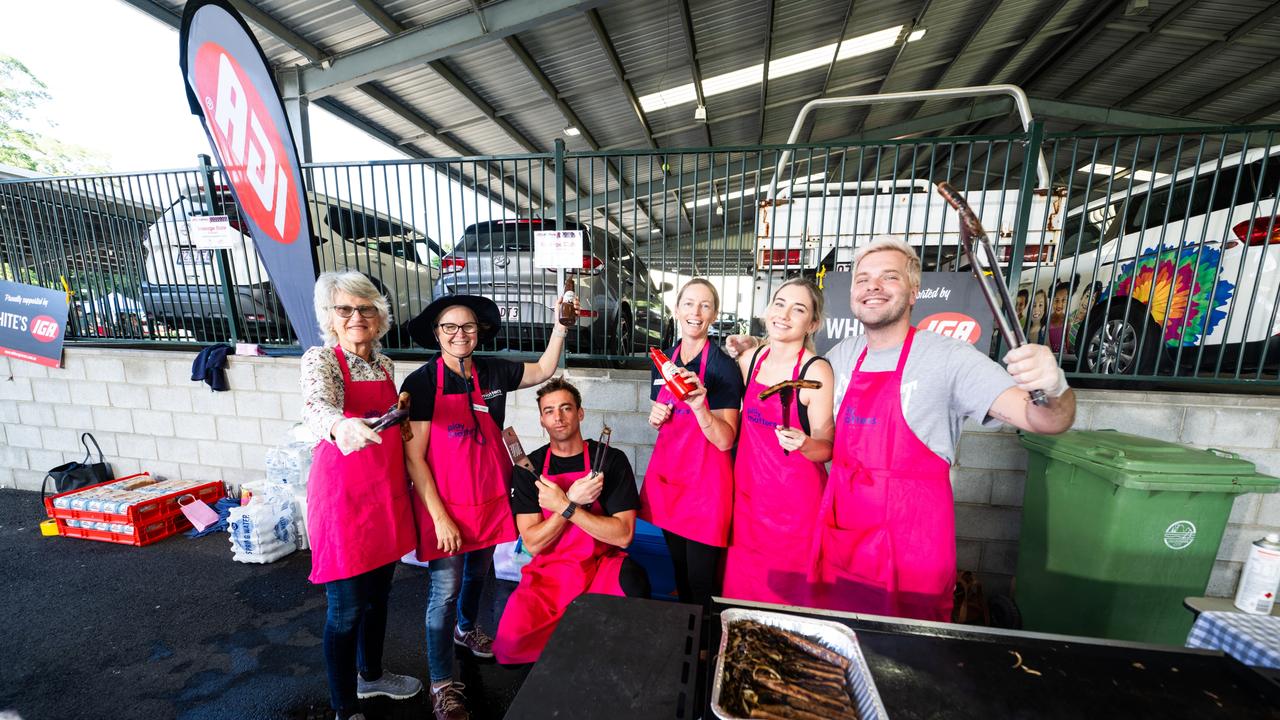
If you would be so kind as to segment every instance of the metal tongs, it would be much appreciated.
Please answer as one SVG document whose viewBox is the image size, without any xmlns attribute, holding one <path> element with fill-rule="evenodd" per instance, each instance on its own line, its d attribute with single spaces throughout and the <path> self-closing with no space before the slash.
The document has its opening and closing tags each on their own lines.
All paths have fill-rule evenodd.
<svg viewBox="0 0 1280 720">
<path fill-rule="evenodd" d="M 604 457 L 610 447 L 611 439 L 611 429 L 608 425 L 604 426 L 598 442 L 601 447 L 600 451 L 592 458 L 591 469 L 592 474 L 597 474 L 603 472 Z"/>
<path fill-rule="evenodd" d="M 793 400 L 800 389 L 818 389 L 822 387 L 822 382 L 804 379 L 796 379 L 779 382 L 760 393 L 758 397 L 762 401 L 776 394 L 779 398 L 782 409 L 782 419 L 780 427 L 788 430 L 788 420 Z M 789 455 L 789 451 L 784 450 L 784 455 Z"/>
<path fill-rule="evenodd" d="M 1004 342 L 1012 349 L 1026 345 L 1027 341 L 1021 325 L 1014 315 L 1014 303 L 1005 284 L 999 281 L 998 260 L 987 234 L 976 215 L 962 196 L 946 181 L 937 183 L 937 190 L 947 203 L 959 213 L 961 245 L 972 271 L 975 275 L 984 298 L 993 315 Z M 1039 406 L 1047 406 L 1047 399 L 1043 391 L 1035 390 L 1031 392 L 1032 402 Z"/>
</svg>

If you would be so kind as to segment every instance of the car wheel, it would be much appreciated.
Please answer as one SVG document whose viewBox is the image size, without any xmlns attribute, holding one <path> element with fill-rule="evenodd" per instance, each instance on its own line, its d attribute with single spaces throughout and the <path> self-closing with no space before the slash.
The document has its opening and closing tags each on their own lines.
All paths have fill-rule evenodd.
<svg viewBox="0 0 1280 720">
<path fill-rule="evenodd" d="M 669 319 L 664 323 L 660 341 L 661 346 L 664 350 L 675 345 L 675 337 L 674 322 Z"/>
<path fill-rule="evenodd" d="M 1116 298 L 1112 307 L 1105 320 L 1090 329 L 1082 345 L 1079 368 L 1083 372 L 1104 375 L 1124 375 L 1149 374 L 1154 371 L 1159 351 L 1160 339 L 1158 329 L 1147 317 L 1146 306 L 1139 303 L 1128 304 L 1125 298 Z"/>
</svg>

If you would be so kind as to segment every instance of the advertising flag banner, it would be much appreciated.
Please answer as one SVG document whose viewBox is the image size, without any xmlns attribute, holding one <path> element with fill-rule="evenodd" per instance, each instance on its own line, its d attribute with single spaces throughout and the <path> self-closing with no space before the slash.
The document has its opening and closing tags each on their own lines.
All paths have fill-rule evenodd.
<svg viewBox="0 0 1280 720">
<path fill-rule="evenodd" d="M 912 324 L 921 330 L 926 330 L 968 341 L 985 353 L 989 350 L 995 326 L 994 319 L 975 278 L 971 272 L 923 272 L 921 286 L 912 313 Z M 814 339 L 818 354 L 824 354 L 846 337 L 862 334 L 862 324 L 853 316 L 850 303 L 851 273 L 845 270 L 825 273 L 823 279 L 824 303 L 824 321 Z"/>
<path fill-rule="evenodd" d="M 0 356 L 26 361 L 49 367 L 61 367 L 62 351 L 68 314 L 68 304 L 65 292 L 41 287 L 0 280 Z"/>
<path fill-rule="evenodd" d="M 314 318 L 313 299 L 316 268 L 308 217 L 306 192 L 293 138 L 274 78 L 263 52 L 242 17 L 224 0 L 197 0 L 186 4 L 180 34 L 180 60 L 192 113 L 200 117 L 214 151 L 259 254 L 303 349 L 321 343 Z"/>
</svg>

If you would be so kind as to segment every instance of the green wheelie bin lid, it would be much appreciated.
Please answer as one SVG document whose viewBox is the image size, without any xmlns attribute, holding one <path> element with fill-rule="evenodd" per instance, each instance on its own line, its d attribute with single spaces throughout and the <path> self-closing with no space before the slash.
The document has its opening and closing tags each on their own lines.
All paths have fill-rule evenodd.
<svg viewBox="0 0 1280 720">
<path fill-rule="evenodd" d="M 1070 431 L 1057 435 L 1044 435 L 1026 432 L 1021 434 L 1021 441 L 1028 450 L 1070 464 L 1081 466 L 1121 487 L 1140 490 L 1239 493 L 1253 492 L 1266 493 L 1280 490 L 1280 479 L 1257 473 L 1254 464 L 1235 453 L 1216 449 L 1205 450 L 1112 430 Z"/>
</svg>

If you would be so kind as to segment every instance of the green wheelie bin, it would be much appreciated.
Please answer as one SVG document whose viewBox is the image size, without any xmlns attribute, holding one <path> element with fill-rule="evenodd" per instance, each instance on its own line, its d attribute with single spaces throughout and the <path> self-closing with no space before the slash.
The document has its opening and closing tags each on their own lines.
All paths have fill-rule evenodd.
<svg viewBox="0 0 1280 720">
<path fill-rule="evenodd" d="M 1276 492 L 1280 479 L 1256 473 L 1254 464 L 1230 452 L 1196 449 L 1126 433 L 1105 431 L 1072 431 L 1059 435 L 1022 434 L 1021 441 L 1028 451 L 1028 467 L 1014 595 L 1026 630 L 1166 644 L 1182 646 L 1192 623 L 1192 614 L 1183 607 L 1184 597 L 1204 594 L 1235 496 L 1249 492 Z"/>
</svg>

